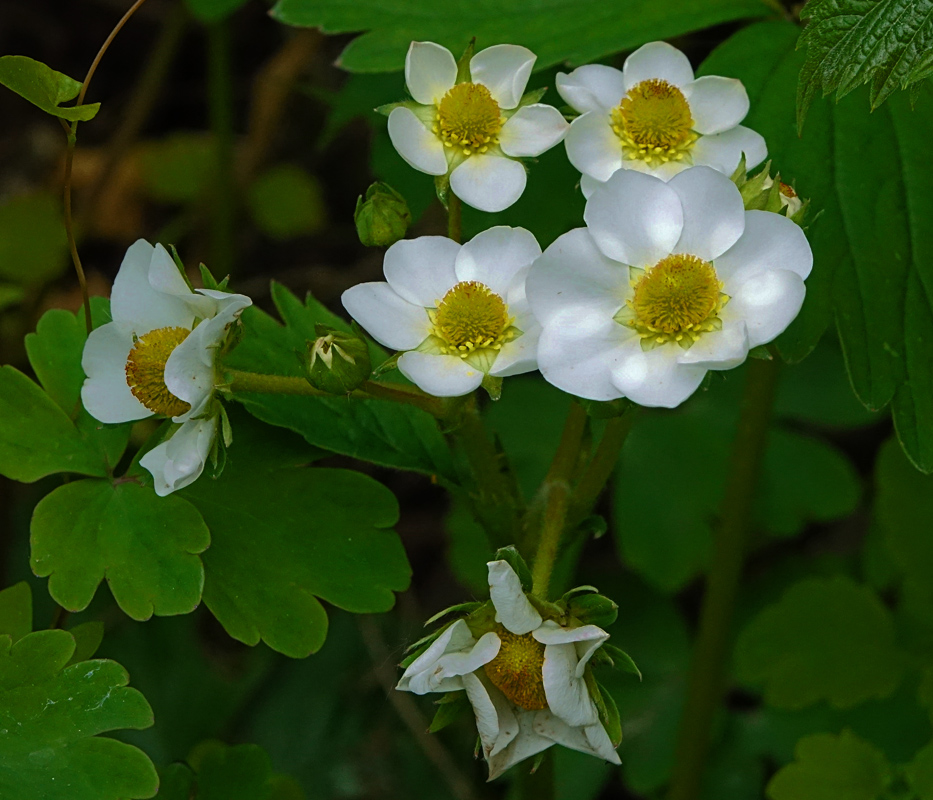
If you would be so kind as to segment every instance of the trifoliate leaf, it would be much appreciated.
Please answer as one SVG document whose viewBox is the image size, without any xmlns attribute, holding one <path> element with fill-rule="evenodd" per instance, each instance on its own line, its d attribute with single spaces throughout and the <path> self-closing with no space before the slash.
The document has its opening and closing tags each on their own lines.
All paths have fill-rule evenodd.
<svg viewBox="0 0 933 800">
<path fill-rule="evenodd" d="M 895 644 L 893 620 L 873 591 L 846 578 L 838 577 L 830 579 L 807 579 L 793 586 L 779 602 L 766 608 L 742 632 L 736 648 L 735 667 L 739 679 L 755 684 L 763 684 L 766 703 L 778 708 L 799 709 L 824 699 L 837 708 L 848 708 L 872 697 L 885 696 L 899 684 L 903 668 L 900 653 Z"/>
<path fill-rule="evenodd" d="M 933 800 L 933 742 L 918 752 L 912 761 L 905 770 L 909 784 L 920 800 Z"/>
<path fill-rule="evenodd" d="M 796 747 L 796 761 L 780 770 L 768 784 L 767 793 L 770 800 L 877 800 L 884 790 L 890 775 L 890 766 L 882 753 L 846 729 L 840 735 L 818 734 L 802 738 Z"/>
<path fill-rule="evenodd" d="M 875 110 L 897 89 L 903 89 L 933 73 L 930 51 L 933 46 L 933 0 L 810 0 L 801 11 L 801 18 L 808 21 L 799 41 L 807 46 L 807 58 L 800 74 L 797 104 L 798 127 L 802 127 L 808 109 L 818 90 L 825 96 L 835 91 L 839 99 L 861 84 L 871 83 L 871 109 Z"/>
<path fill-rule="evenodd" d="M 199 603 L 204 580 L 203 569 L 199 555 L 210 543 L 209 531 L 194 506 L 176 495 L 160 498 L 152 490 L 130 481 L 81 480 L 63 485 L 44 497 L 35 508 L 31 526 L 31 568 L 40 577 L 49 576 L 49 593 L 64 608 L 78 612 L 87 607 L 104 577 L 121 609 L 136 620 L 147 620 L 152 614 L 167 615 L 191 612 Z"/>
<path fill-rule="evenodd" d="M 777 341 L 778 350 L 789 360 L 798 361 L 810 351 L 834 318 L 839 332 L 853 389 L 866 408 L 878 410 L 891 403 L 898 438 L 913 463 L 925 471 L 933 471 L 933 321 L 928 295 L 933 250 L 933 229 L 924 221 L 933 217 L 933 169 L 927 156 L 926 131 L 933 129 L 933 92 L 923 90 L 913 110 L 906 96 L 896 96 L 874 113 L 866 113 L 865 96 L 844 98 L 838 105 L 818 104 L 812 108 L 801 139 L 793 128 L 797 73 L 803 64 L 803 52 L 796 50 L 798 27 L 778 22 L 749 26 L 725 42 L 704 63 L 699 72 L 741 78 L 751 99 L 751 111 L 743 123 L 756 130 L 768 141 L 769 155 L 786 180 L 795 182 L 799 195 L 811 198 L 813 210 L 823 212 L 807 231 L 814 253 L 814 270 L 807 280 L 807 297 L 800 315 Z"/>
<path fill-rule="evenodd" d="M 293 430 L 313 445 L 341 454 L 387 466 L 434 474 L 452 479 L 454 473 L 448 448 L 435 420 L 427 413 L 413 407 L 380 400 L 351 400 L 341 397 L 303 397 L 239 392 L 235 397 L 249 412 L 264 422 Z M 226 362 L 230 368 L 283 375 L 302 376 L 302 371 L 295 352 L 306 352 L 306 341 L 316 339 L 315 325 L 321 323 L 349 332 L 349 326 L 311 297 L 304 304 L 280 284 L 273 284 L 273 297 L 285 326 L 255 307 L 247 309 L 243 315 L 244 339 Z M 385 355 L 376 347 L 371 354 L 374 365 L 381 363 Z"/>
<path fill-rule="evenodd" d="M 0 84 L 4 85 L 47 113 L 71 121 L 86 121 L 92 119 L 98 112 L 101 103 L 95 103 L 69 107 L 61 107 L 62 103 L 75 99 L 80 94 L 81 84 L 67 76 L 52 69 L 43 63 L 24 56 L 9 55 L 0 57 Z"/>
<path fill-rule="evenodd" d="M 285 24 L 320 28 L 328 34 L 366 31 L 345 49 L 339 62 L 345 70 L 371 72 L 401 70 L 410 41 L 435 41 L 449 48 L 457 57 L 475 36 L 478 51 L 493 44 L 508 43 L 526 46 L 538 55 L 537 68 L 565 62 L 580 64 L 660 38 L 667 38 L 730 20 L 763 16 L 767 8 L 753 0 L 708 0 L 698 4 L 683 0 L 629 0 L 622 15 L 615 7 L 593 0 L 559 0 L 534 11 L 522 0 L 507 0 L 493 4 L 475 3 L 459 6 L 456 13 L 440 13 L 431 0 L 414 0 L 363 6 L 353 0 L 278 0 L 272 11 L 272 17 Z"/>
<path fill-rule="evenodd" d="M 106 660 L 84 661 L 67 666 L 75 650 L 75 640 L 67 631 L 49 630 L 28 634 L 11 647 L 9 637 L 0 636 L 0 797 L 21 800 L 121 800 L 153 797 L 158 787 L 158 777 L 148 757 L 137 748 L 96 734 L 127 728 L 143 729 L 154 724 L 151 710 L 140 692 L 127 686 L 129 676 L 118 663 Z"/>
<path fill-rule="evenodd" d="M 249 190 L 248 201 L 253 220 L 258 228 L 273 239 L 283 240 L 316 233 L 327 223 L 327 212 L 322 189 L 317 179 L 299 166 L 287 164 L 281 164 L 271 168 L 258 177 Z"/>
<path fill-rule="evenodd" d="M 223 475 L 215 481 L 198 481 L 182 493 L 200 510 L 211 531 L 211 547 L 203 556 L 205 568 L 204 601 L 232 637 L 253 645 L 261 639 L 274 649 L 294 657 L 303 657 L 321 648 L 327 633 L 327 616 L 318 598 L 355 613 L 385 612 L 394 605 L 394 593 L 408 588 L 411 570 L 398 537 L 392 528 L 398 517 L 398 504 L 390 491 L 369 477 L 349 470 L 308 468 L 283 449 L 299 439 L 257 424 L 253 428 L 235 423 L 236 440 Z"/>
<path fill-rule="evenodd" d="M 68 244 L 65 232 L 60 198 L 48 191 L 15 196 L 0 204 L 0 278 L 25 287 L 39 287 L 60 276 L 68 266 Z"/>
<path fill-rule="evenodd" d="M 14 644 L 20 639 L 32 631 L 32 595 L 28 582 L 22 581 L 0 592 L 0 636 L 9 636 Z"/>
</svg>

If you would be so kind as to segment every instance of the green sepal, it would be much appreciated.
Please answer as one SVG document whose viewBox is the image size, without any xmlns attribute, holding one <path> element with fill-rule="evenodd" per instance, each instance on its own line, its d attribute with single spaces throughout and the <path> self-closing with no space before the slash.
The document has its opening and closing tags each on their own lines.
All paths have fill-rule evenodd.
<svg viewBox="0 0 933 800">
<path fill-rule="evenodd" d="M 496 610 L 491 601 L 487 601 L 469 614 L 464 620 L 474 637 L 478 639 L 485 633 L 496 629 Z"/>
<path fill-rule="evenodd" d="M 502 560 L 507 562 L 519 577 L 523 591 L 527 593 L 531 592 L 533 584 L 531 572 L 526 562 L 514 545 L 509 546 L 497 549 L 493 560 Z"/>
<path fill-rule="evenodd" d="M 782 214 L 784 207 L 781 200 L 781 177 L 779 172 L 774 178 L 772 183 L 768 190 L 767 196 L 765 201 L 764 210 L 769 212 Z"/>
<path fill-rule="evenodd" d="M 449 172 L 444 175 L 435 176 L 434 180 L 436 195 L 443 206 L 445 210 L 449 211 L 449 201 L 450 189 Z"/>
<path fill-rule="evenodd" d="M 481 383 L 482 388 L 486 391 L 490 399 L 495 402 L 501 399 L 502 391 L 503 378 L 494 376 L 485 373 Z"/>
<path fill-rule="evenodd" d="M 548 87 L 543 87 L 524 94 L 515 110 L 510 113 L 514 114 L 519 109 L 525 106 L 534 104 L 539 102 L 546 93 Z"/>
<path fill-rule="evenodd" d="M 189 289 L 193 292 L 194 289 L 187 275 L 184 264 L 178 253 L 176 247 L 172 244 L 168 244 L 168 251 L 181 277 L 182 277 Z"/>
<path fill-rule="evenodd" d="M 468 712 L 472 712 L 471 705 L 464 691 L 445 693 L 441 700 L 437 701 L 438 708 L 428 729 L 430 733 L 435 733 L 447 727 Z"/>
<path fill-rule="evenodd" d="M 618 605 L 610 599 L 600 594 L 585 594 L 570 598 L 567 602 L 568 613 L 582 624 L 591 624 L 603 628 L 610 626 L 615 622 L 618 616 Z"/>
<path fill-rule="evenodd" d="M 397 108 L 402 107 L 412 109 L 413 106 L 418 105 L 413 101 L 400 101 L 381 105 L 373 109 L 375 113 L 388 117 L 391 112 Z"/>
<path fill-rule="evenodd" d="M 399 665 L 403 670 L 406 669 L 429 648 L 431 642 L 428 643 L 414 650 L 403 658 Z M 436 639 L 440 632 L 438 631 L 430 637 L 426 637 L 424 638 Z"/>
<path fill-rule="evenodd" d="M 620 714 L 615 701 L 610 692 L 606 691 L 599 683 L 593 680 L 599 691 L 599 700 L 596 704 L 599 718 L 614 747 L 618 747 L 622 743 L 623 735 Z"/>
<path fill-rule="evenodd" d="M 221 436 L 215 437 L 210 454 L 210 461 L 211 467 L 209 474 L 211 478 L 216 479 L 220 477 L 226 467 L 227 459 L 227 451 L 232 443 L 232 428 L 226 411 L 221 403 L 215 402 L 218 413 L 221 432 Z"/>
<path fill-rule="evenodd" d="M 424 628 L 439 621 L 450 614 L 461 614 L 468 615 L 485 604 L 479 601 L 472 601 L 454 605 L 436 613 L 424 623 Z"/>
<path fill-rule="evenodd" d="M 591 418 L 596 419 L 609 419 L 625 415 L 635 404 L 626 398 L 619 398 L 615 400 L 607 401 L 596 401 L 583 398 L 575 398 L 583 407 Z"/>
<path fill-rule="evenodd" d="M 370 377 L 372 370 L 368 345 L 359 327 L 354 325 L 349 332 L 331 327 L 317 322 L 313 329 L 317 338 L 313 341 L 306 341 L 305 353 L 298 355 L 305 379 L 313 388 L 335 395 L 347 395 L 365 383 Z"/>
<path fill-rule="evenodd" d="M 397 362 L 403 353 L 397 352 L 380 364 L 373 368 L 372 375 L 373 378 L 377 378 L 386 373 L 397 369 Z"/>
<path fill-rule="evenodd" d="M 365 196 L 359 195 L 354 213 L 354 221 L 359 239 L 364 246 L 373 247 L 387 247 L 404 238 L 411 221 L 411 213 L 406 200 L 401 194 L 384 182 L 374 182 L 367 190 Z"/>
<path fill-rule="evenodd" d="M 591 594 L 598 594 L 598 588 L 591 585 L 580 585 L 582 586 L 575 587 L 565 592 L 561 599 L 565 601 L 569 601 L 573 597 L 580 595 Z"/>
<path fill-rule="evenodd" d="M 199 269 L 203 284 L 205 289 L 220 291 L 228 291 L 228 284 L 230 279 L 229 275 L 225 276 L 222 281 L 217 281 L 209 269 L 204 263 L 199 263 Z M 174 247 L 171 249 L 174 251 Z"/>
<path fill-rule="evenodd" d="M 605 535 L 608 530 L 608 525 L 605 518 L 601 515 L 597 514 L 593 514 L 581 520 L 574 533 L 586 539 L 598 539 Z"/>
<path fill-rule="evenodd" d="M 455 83 L 471 82 L 472 79 L 470 67 L 470 63 L 475 53 L 475 48 L 476 40 L 474 36 L 470 41 L 457 63 L 457 73 Z"/>
<path fill-rule="evenodd" d="M 547 753 L 547 751 L 542 751 L 535 756 L 532 762 L 531 767 L 529 771 L 530 774 L 535 774 L 543 763 Z"/>
<path fill-rule="evenodd" d="M 631 657 L 624 651 L 613 645 L 606 643 L 601 647 L 599 651 L 610 659 L 610 664 L 616 669 L 637 676 L 640 682 L 643 680 L 643 675 Z"/>
<path fill-rule="evenodd" d="M 767 345 L 759 345 L 749 350 L 748 357 L 767 361 L 773 360 L 773 356 Z"/>
<path fill-rule="evenodd" d="M 801 208 L 792 215 L 789 218 L 799 226 L 803 228 L 809 211 L 810 202 L 810 198 L 803 198 Z"/>
</svg>

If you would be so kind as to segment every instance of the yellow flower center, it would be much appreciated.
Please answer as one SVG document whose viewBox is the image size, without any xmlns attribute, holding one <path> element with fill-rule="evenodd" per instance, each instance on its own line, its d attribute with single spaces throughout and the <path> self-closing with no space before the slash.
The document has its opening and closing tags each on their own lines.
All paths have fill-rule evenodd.
<svg viewBox="0 0 933 800">
<path fill-rule="evenodd" d="M 631 88 L 621 102 L 610 114 L 612 127 L 621 141 L 625 157 L 631 160 L 639 159 L 654 167 L 670 161 L 690 161 L 689 154 L 693 144 L 700 137 L 691 130 L 694 123 L 687 100 L 681 90 L 666 81 L 658 79 L 650 79 L 640 82 Z"/>
<path fill-rule="evenodd" d="M 169 417 L 178 416 L 190 410 L 189 404 L 173 395 L 166 386 L 164 379 L 165 366 L 169 357 L 176 347 L 186 339 L 190 331 L 181 327 L 166 327 L 153 330 L 136 339 L 134 346 L 130 352 L 125 367 L 126 379 L 132 393 L 146 408 L 155 413 Z"/>
<path fill-rule="evenodd" d="M 475 152 L 484 153 L 493 145 L 498 142 L 498 135 L 504 122 L 498 104 L 484 85 L 466 82 L 457 84 L 448 91 L 438 104 L 436 118 L 432 129 L 447 147 L 460 148 L 465 156 Z"/>
<path fill-rule="evenodd" d="M 446 353 L 466 358 L 478 349 L 500 350 L 502 346 L 520 333 L 512 325 L 514 320 L 509 316 L 508 307 L 501 297 L 484 284 L 474 281 L 465 281 L 457 284 L 446 293 L 435 309 L 427 311 L 433 325 L 432 333 L 440 342 L 441 349 Z"/>
<path fill-rule="evenodd" d="M 789 199 L 797 198 L 797 194 L 793 188 L 789 185 L 783 182 L 779 182 L 779 190 L 782 195 Z"/>
<path fill-rule="evenodd" d="M 616 320 L 635 329 L 641 335 L 643 349 L 650 349 L 658 345 L 673 341 L 687 349 L 705 332 L 721 329 L 722 324 L 718 314 L 730 298 L 721 291 L 723 287 L 712 264 L 692 255 L 679 254 L 668 256 L 646 271 L 633 270 L 639 277 L 633 281 L 634 294 L 616 316 Z"/>
<path fill-rule="evenodd" d="M 495 658 L 485 665 L 484 669 L 491 682 L 512 702 L 526 710 L 543 710 L 548 708 L 543 682 L 543 670 L 545 646 L 533 638 L 532 634 L 516 635 L 499 626 L 496 632 L 501 642 L 500 650 Z"/>
</svg>

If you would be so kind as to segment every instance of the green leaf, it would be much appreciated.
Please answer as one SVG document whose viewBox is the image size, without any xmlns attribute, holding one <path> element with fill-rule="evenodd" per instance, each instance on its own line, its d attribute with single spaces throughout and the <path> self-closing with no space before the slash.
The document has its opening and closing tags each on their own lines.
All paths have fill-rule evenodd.
<svg viewBox="0 0 933 800">
<path fill-rule="evenodd" d="M 888 440 L 881 450 L 876 463 L 876 518 L 882 531 L 885 547 L 904 576 L 922 586 L 933 585 L 933 538 L 930 534 L 933 515 L 933 477 L 919 474 L 906 459 L 894 440 Z"/>
<path fill-rule="evenodd" d="M 169 203 L 186 203 L 198 199 L 208 186 L 212 176 L 214 149 L 210 137 L 200 133 L 175 133 L 161 140 L 144 143 L 139 152 L 139 162 L 143 187 L 153 199 Z"/>
<path fill-rule="evenodd" d="M 905 769 L 909 784 L 920 800 L 933 800 L 933 742 L 918 752 L 912 761 Z"/>
<path fill-rule="evenodd" d="M 271 13 L 276 20 L 294 26 L 319 27 L 327 34 L 367 31 L 349 44 L 338 63 L 351 72 L 373 72 L 401 70 L 411 40 L 437 41 L 459 56 L 471 37 L 476 37 L 478 50 L 501 42 L 527 46 L 538 55 L 537 67 L 541 68 L 566 61 L 578 65 L 656 39 L 667 38 L 735 19 L 765 16 L 768 7 L 756 0 L 707 0 L 701 4 L 682 0 L 629 0 L 622 15 L 616 8 L 594 0 L 555 0 L 543 8 L 530 7 L 524 0 L 506 0 L 496 3 L 473 3 L 458 7 L 456 14 L 427 0 L 390 3 L 361 3 L 354 0 L 278 0 Z"/>
<path fill-rule="evenodd" d="M 870 83 L 871 110 L 875 110 L 898 88 L 903 89 L 933 73 L 930 51 L 933 46 L 933 0 L 809 0 L 799 15 L 808 21 L 799 41 L 807 46 L 807 58 L 800 74 L 797 105 L 798 127 L 802 127 L 808 109 L 818 90 L 824 97 L 836 91 L 838 100 L 858 86 Z"/>
<path fill-rule="evenodd" d="M 799 709 L 824 699 L 837 708 L 852 707 L 870 698 L 887 695 L 898 685 L 903 671 L 902 658 L 895 645 L 893 620 L 874 592 L 843 577 L 804 580 L 789 589 L 779 602 L 766 608 L 743 631 L 737 643 L 735 662 L 736 673 L 741 680 L 764 685 L 765 702 L 777 708 Z"/>
<path fill-rule="evenodd" d="M 411 571 L 397 534 L 391 529 L 398 517 L 398 504 L 390 491 L 367 476 L 349 470 L 308 468 L 286 451 L 294 437 L 259 426 L 235 425 L 237 440 L 229 454 L 227 468 L 217 481 L 198 481 L 183 492 L 200 511 L 211 530 L 211 547 L 204 555 L 205 574 L 204 601 L 232 637 L 252 645 L 261 639 L 274 649 L 294 657 L 303 657 L 321 648 L 327 633 L 327 616 L 318 598 L 355 613 L 385 612 L 394 605 L 394 592 L 408 588 Z"/>
<path fill-rule="evenodd" d="M 288 164 L 281 164 L 271 168 L 258 177 L 249 190 L 248 201 L 255 225 L 272 239 L 285 240 L 318 232 L 327 224 L 327 211 L 320 184 L 313 176 L 299 166 Z"/>
<path fill-rule="evenodd" d="M 152 712 L 142 694 L 127 686 L 129 676 L 117 662 L 103 660 L 85 661 L 67 666 L 75 650 L 75 640 L 67 631 L 53 630 L 31 633 L 11 647 L 9 637 L 0 637 L 0 796 L 20 800 L 119 800 L 154 797 L 159 781 L 150 759 L 137 748 L 96 734 L 127 728 L 143 729 L 153 724 Z"/>
<path fill-rule="evenodd" d="M 68 630 L 75 640 L 76 647 L 70 663 L 74 663 L 91 659 L 97 651 L 103 641 L 104 629 L 103 623 L 99 621 L 92 621 L 76 625 Z"/>
<path fill-rule="evenodd" d="M 216 22 L 228 16 L 246 4 L 247 0 L 185 0 L 185 4 L 194 16 L 202 22 L 207 23 Z"/>
<path fill-rule="evenodd" d="M 90 603 L 100 582 L 106 577 L 111 592 L 125 613 L 140 621 L 152 616 L 188 613 L 199 604 L 205 575 L 199 554 L 211 543 L 208 530 L 195 507 L 176 495 L 161 498 L 135 482 L 84 480 L 63 485 L 44 497 L 35 508 L 31 526 L 31 568 L 40 577 L 49 576 L 49 592 L 58 603 L 70 611 L 81 611 Z"/>
<path fill-rule="evenodd" d="M 796 761 L 780 770 L 768 784 L 767 793 L 770 800 L 877 800 L 884 790 L 890 775 L 890 767 L 884 755 L 846 729 L 840 735 L 818 734 L 801 739 L 796 749 Z"/>
<path fill-rule="evenodd" d="M 86 121 L 91 119 L 97 114 L 101 103 L 88 104 L 62 108 L 61 104 L 74 99 L 79 95 L 81 88 L 80 83 L 36 60 L 24 56 L 8 55 L 0 57 L 0 84 L 4 85 L 47 113 L 71 121 Z"/>
<path fill-rule="evenodd" d="M 49 192 L 38 192 L 13 197 L 0 204 L 0 278 L 22 286 L 31 287 L 42 286 L 63 273 L 68 264 L 68 245 L 59 198 Z"/>
<path fill-rule="evenodd" d="M 925 132 L 933 127 L 933 96 L 925 90 L 912 111 L 907 96 L 897 96 L 873 114 L 865 114 L 864 99 L 853 95 L 836 105 L 822 104 L 813 107 L 801 139 L 794 129 L 795 80 L 804 58 L 796 49 L 798 29 L 787 22 L 753 25 L 727 40 L 703 63 L 700 72 L 741 78 L 750 94 L 751 110 L 744 123 L 766 137 L 771 158 L 786 179 L 795 179 L 798 193 L 812 199 L 812 208 L 824 211 L 808 231 L 814 254 L 814 271 L 807 280 L 807 297 L 800 315 L 776 343 L 784 357 L 797 361 L 811 350 L 833 318 L 838 328 L 853 388 L 864 406 L 878 411 L 890 402 L 898 438 L 913 463 L 926 472 L 933 470 L 933 334 L 933 311 L 928 297 L 933 293 L 933 230 L 925 221 L 933 216 L 933 173 L 926 152 Z"/>
<path fill-rule="evenodd" d="M 9 636 L 14 644 L 20 639 L 32 632 L 32 595 L 28 582 L 22 581 L 0 592 L 0 636 Z"/>
<path fill-rule="evenodd" d="M 452 480 L 454 472 L 448 447 L 433 417 L 416 408 L 381 400 L 350 400 L 340 397 L 312 397 L 242 393 L 234 397 L 253 415 L 264 422 L 293 430 L 314 446 L 381 465 L 433 474 Z M 316 339 L 315 324 L 322 323 L 344 331 L 351 330 L 346 323 L 309 296 L 304 304 L 280 284 L 273 284 L 273 298 L 284 322 L 284 327 L 255 307 L 247 308 L 242 317 L 245 329 L 243 339 L 226 363 L 230 368 L 301 377 L 301 367 L 294 353 L 306 351 L 306 341 Z M 376 349 L 373 355 L 373 364 L 381 363 L 385 355 Z"/>
</svg>

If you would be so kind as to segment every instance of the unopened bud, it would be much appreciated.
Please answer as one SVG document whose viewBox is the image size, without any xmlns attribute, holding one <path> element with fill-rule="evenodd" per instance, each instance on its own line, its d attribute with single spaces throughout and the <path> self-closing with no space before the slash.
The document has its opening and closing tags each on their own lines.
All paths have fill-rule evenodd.
<svg viewBox="0 0 933 800">
<path fill-rule="evenodd" d="M 365 200 L 361 195 L 358 199 L 354 215 L 355 222 L 360 241 L 367 246 L 390 246 L 404 237 L 411 222 L 411 213 L 403 196 L 386 184 L 378 182 L 371 185 L 366 193 Z"/>
<path fill-rule="evenodd" d="M 306 380 L 315 388 L 333 394 L 347 394 L 357 388 L 367 380 L 371 373 L 371 364 L 367 343 L 358 333 L 338 331 L 319 324 L 314 328 L 318 338 L 307 343 L 307 357 L 303 364 Z"/>
</svg>

